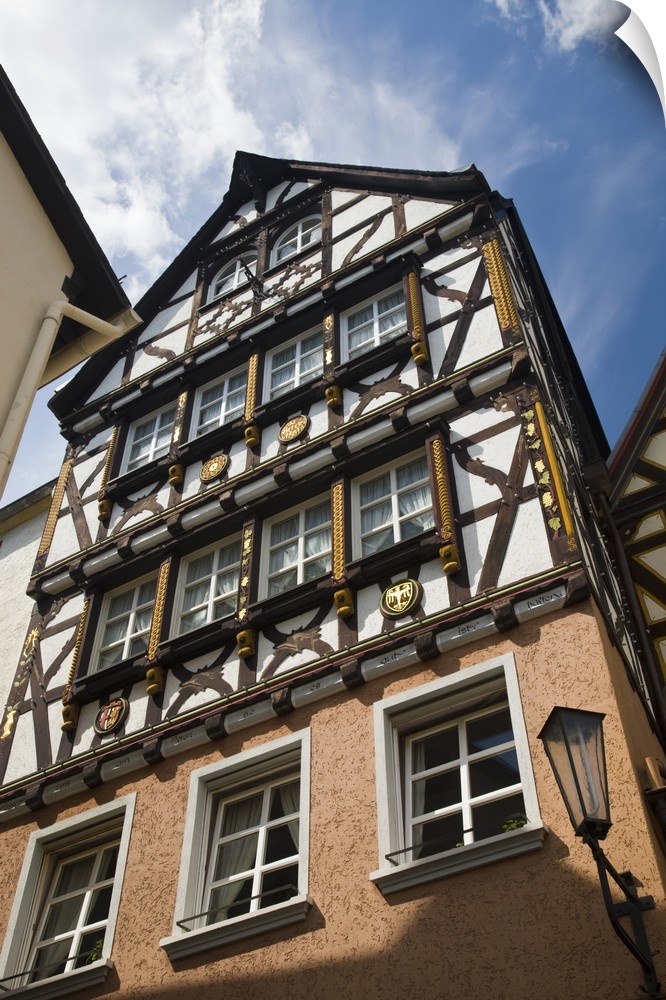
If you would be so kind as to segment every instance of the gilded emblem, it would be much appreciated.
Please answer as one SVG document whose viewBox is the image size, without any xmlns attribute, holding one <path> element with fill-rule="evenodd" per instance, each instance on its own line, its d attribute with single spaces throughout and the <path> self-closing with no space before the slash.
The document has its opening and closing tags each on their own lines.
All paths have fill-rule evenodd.
<svg viewBox="0 0 666 1000">
<path fill-rule="evenodd" d="M 382 595 L 380 603 L 380 609 L 385 617 L 396 618 L 409 614 L 420 602 L 423 595 L 423 589 L 419 582 L 411 579 L 406 579 L 387 588 Z"/>
<path fill-rule="evenodd" d="M 288 443 L 297 439 L 303 435 L 307 430 L 310 423 L 309 418 L 302 414 L 289 419 L 281 426 L 278 434 L 278 438 L 281 443 Z"/>
<path fill-rule="evenodd" d="M 203 464 L 199 477 L 202 482 L 209 482 L 223 474 L 229 463 L 229 459 L 227 455 L 218 455 Z"/>
<path fill-rule="evenodd" d="M 129 712 L 129 703 L 127 699 L 121 697 L 112 700 L 105 705 L 100 709 L 95 717 L 93 725 L 95 732 L 101 735 L 106 735 L 120 728 L 125 721 Z"/>
</svg>

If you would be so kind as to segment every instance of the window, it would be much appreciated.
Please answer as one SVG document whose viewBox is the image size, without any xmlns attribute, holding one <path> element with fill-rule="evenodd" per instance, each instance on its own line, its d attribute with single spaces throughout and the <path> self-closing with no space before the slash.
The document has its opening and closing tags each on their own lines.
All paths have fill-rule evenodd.
<svg viewBox="0 0 666 1000">
<path fill-rule="evenodd" d="M 360 557 L 371 555 L 396 543 L 422 533 L 434 526 L 427 460 L 422 456 L 385 469 L 369 478 L 359 481 L 357 488 L 359 527 L 357 536 L 360 540 Z"/>
<path fill-rule="evenodd" d="M 127 473 L 143 466 L 148 462 L 162 457 L 168 453 L 171 441 L 172 431 L 176 412 L 176 408 L 172 407 L 137 423 L 131 428 L 125 468 Z"/>
<path fill-rule="evenodd" d="M 92 659 L 96 670 L 102 670 L 131 657 L 141 655 L 147 651 L 156 589 L 156 578 L 152 577 L 106 597 L 102 612 L 102 618 L 96 655 Z"/>
<path fill-rule="evenodd" d="M 247 374 L 245 370 L 230 375 L 200 390 L 197 397 L 195 418 L 196 428 L 196 437 L 200 436 L 231 421 L 243 413 L 245 402 Z"/>
<path fill-rule="evenodd" d="M 171 958 L 180 958 L 221 944 L 303 919 L 311 903 L 307 894 L 308 860 L 310 740 L 308 731 L 302 731 L 192 773 L 173 935 L 160 942 Z"/>
<path fill-rule="evenodd" d="M 385 893 L 540 847 L 543 838 L 513 658 L 510 654 L 382 701 L 375 706 L 375 736 L 377 752 L 380 868 L 371 877 Z"/>
<path fill-rule="evenodd" d="M 404 294 L 401 288 L 364 304 L 359 308 L 343 316 L 344 339 L 348 358 L 352 359 L 369 351 L 383 343 L 407 332 L 407 321 Z"/>
<path fill-rule="evenodd" d="M 331 572 L 331 513 L 330 500 L 326 499 L 266 525 L 266 531 L 268 536 L 267 573 L 263 575 L 267 582 L 267 597 L 282 593 L 302 583 L 313 580 Z"/>
<path fill-rule="evenodd" d="M 310 334 L 269 355 L 268 364 L 268 380 L 267 391 L 270 399 L 274 399 L 311 380 L 323 373 L 323 331 L 318 331 Z"/>
<path fill-rule="evenodd" d="M 320 241 L 321 237 L 321 216 L 317 214 L 304 218 L 286 230 L 277 241 L 273 253 L 273 263 L 277 264 Z"/>
<path fill-rule="evenodd" d="M 201 627 L 206 624 L 235 614 L 236 608 L 240 569 L 240 539 L 231 543 L 194 557 L 185 564 L 183 581 L 180 617 L 178 631 L 182 634 Z"/>
<path fill-rule="evenodd" d="M 234 291 L 241 286 L 249 281 L 251 276 L 255 276 L 257 263 L 257 254 L 255 250 L 239 257 L 225 265 L 218 273 L 212 281 L 212 298 L 216 298 Z"/>
<path fill-rule="evenodd" d="M 129 797 L 31 834 L 0 962 L 0 984 L 8 991 L 30 986 L 30 997 L 69 995 L 74 989 L 83 989 L 102 981 L 113 964 L 109 961 L 128 845 L 134 797 Z"/>
</svg>

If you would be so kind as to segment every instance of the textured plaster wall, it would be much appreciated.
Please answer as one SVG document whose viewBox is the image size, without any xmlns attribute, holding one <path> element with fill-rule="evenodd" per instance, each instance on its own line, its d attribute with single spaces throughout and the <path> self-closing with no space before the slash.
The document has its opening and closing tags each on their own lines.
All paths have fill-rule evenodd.
<svg viewBox="0 0 666 1000">
<path fill-rule="evenodd" d="M 0 229 L 4 246 L 12 250 L 3 254 L 3 265 L 0 271 L 0 299 L 3 309 L 3 333 L 0 341 L 3 363 L 3 393 L 0 402 L 0 426 L 4 426 L 27 362 L 29 358 L 45 312 L 51 302 L 62 297 L 61 286 L 64 278 L 71 273 L 73 265 L 40 203 L 18 165 L 4 137 L 0 136 Z"/>
<path fill-rule="evenodd" d="M 140 780 L 103 786 L 65 808 L 44 810 L 30 823 L 17 823 L 0 833 L 0 877 L 9 899 L 17 880 L 29 830 L 136 789 L 138 797 L 113 953 L 116 968 L 103 988 L 79 994 L 82 998 L 227 998 L 250 1000 L 266 997 L 297 1000 L 418 996 L 427 1000 L 532 1000 L 601 1000 L 638 995 L 640 968 L 616 939 L 604 911 L 589 851 L 574 837 L 537 734 L 554 703 L 606 711 L 608 762 L 616 823 L 606 845 L 617 868 L 630 867 L 656 899 L 658 910 L 645 916 L 652 948 L 666 950 L 664 895 L 632 761 L 614 695 L 620 685 L 618 664 L 607 665 L 603 639 L 590 604 L 526 624 L 489 644 L 483 642 L 446 655 L 292 713 L 249 734 L 237 734 L 210 746 L 210 752 L 165 761 Z M 367 877 L 377 866 L 375 787 L 372 706 L 376 700 L 510 651 L 515 655 L 542 816 L 549 829 L 544 849 L 401 892 L 385 899 Z M 305 922 L 171 964 L 156 942 L 171 931 L 190 770 L 307 725 L 312 730 L 312 778 L 309 892 L 315 903 Z M 8 906 L 0 914 L 3 934 Z M 666 977 L 666 962 L 658 958 L 661 973 Z M 633 708 L 633 725 L 643 724 Z"/>
<path fill-rule="evenodd" d="M 34 603 L 25 593 L 25 583 L 28 579 L 35 559 L 48 509 L 40 509 L 34 516 L 6 530 L 0 529 L 0 602 L 3 624 L 0 634 L 0 707 L 12 702 L 9 696 L 10 688 L 23 647 Z M 22 587 L 18 581 L 24 582 Z"/>
</svg>

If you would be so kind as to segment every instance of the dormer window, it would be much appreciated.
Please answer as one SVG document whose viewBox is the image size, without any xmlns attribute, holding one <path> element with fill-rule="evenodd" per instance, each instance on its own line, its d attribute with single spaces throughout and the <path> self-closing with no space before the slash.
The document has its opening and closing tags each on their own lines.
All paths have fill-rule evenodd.
<svg viewBox="0 0 666 1000">
<path fill-rule="evenodd" d="M 257 251 L 251 251 L 229 262 L 220 270 L 211 283 L 212 287 L 212 298 L 216 298 L 230 293 L 250 281 L 250 276 L 256 275 L 257 257 Z"/>
<path fill-rule="evenodd" d="M 288 228 L 280 237 L 276 243 L 273 253 L 273 263 L 277 264 L 299 253 L 314 244 L 321 240 L 321 216 L 317 214 L 305 218 Z"/>
</svg>

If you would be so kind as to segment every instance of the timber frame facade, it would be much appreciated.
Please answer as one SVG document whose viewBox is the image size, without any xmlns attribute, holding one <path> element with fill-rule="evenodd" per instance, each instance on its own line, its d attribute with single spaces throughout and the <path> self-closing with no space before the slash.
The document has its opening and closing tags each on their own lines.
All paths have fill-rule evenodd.
<svg viewBox="0 0 666 1000">
<path fill-rule="evenodd" d="M 280 924 L 301 921 L 314 933 L 325 904 L 302 885 L 303 798 L 298 890 L 270 889 L 264 869 L 295 870 L 296 861 L 257 861 L 247 913 L 232 910 L 230 884 L 197 883 L 196 864 L 205 867 L 209 802 L 258 779 L 271 801 L 310 759 L 315 803 L 317 754 L 337 730 L 331 720 L 319 733 L 316 719 L 338 704 L 340 725 L 352 706 L 374 705 L 377 755 L 388 791 L 378 795 L 380 867 L 369 876 L 378 900 L 420 883 L 528 852 L 533 879 L 546 835 L 530 765 L 539 713 L 549 701 L 613 688 L 616 717 L 640 719 L 640 736 L 621 766 L 658 751 L 664 733 L 661 682 L 642 654 L 608 546 L 604 511 L 589 499 L 609 447 L 513 204 L 495 193 L 475 166 L 446 174 L 289 162 L 238 152 L 228 192 L 221 205 L 136 307 L 144 324 L 91 359 L 51 403 L 68 445 L 29 585 L 35 607 L 0 728 L 0 820 L 18 836 L 42 815 L 69 825 L 90 806 L 117 840 L 127 879 L 133 879 L 129 814 L 139 823 L 143 783 L 158 778 L 177 830 L 185 823 L 185 792 L 175 773 L 194 767 L 185 837 L 201 846 L 181 869 L 173 927 L 158 931 L 162 983 L 192 984 L 177 962 L 210 948 L 217 963 L 230 942 L 261 930 L 278 956 L 291 940 Z M 399 803 L 420 767 L 413 718 L 450 719 L 453 705 L 467 728 L 505 698 L 511 715 L 504 755 L 517 754 L 521 778 L 461 799 L 460 818 L 421 821 L 416 789 L 403 817 Z M 24 971 L 52 944 L 25 943 L 31 916 L 16 903 L 0 974 L 14 993 L 36 996 L 57 978 L 89 990 L 116 966 L 108 995 L 121 997 L 129 987 L 109 930 L 84 967 L 71 956 L 46 977 Z M 589 628 L 588 667 L 574 668 L 565 637 Z M 356 770 L 374 755 L 361 736 L 343 767 L 353 796 Z M 661 843 L 646 814 L 640 835 L 652 843 L 653 871 L 662 871 Z M 280 792 L 287 827 L 298 813 L 292 793 Z M 312 806 L 309 865 L 315 871 L 317 816 Z M 401 778 L 392 774 L 392 732 L 400 744 Z M 244 956 L 235 945 L 229 975 L 243 977 Z M 430 822 L 436 848 L 415 854 Z M 371 724 L 338 732 L 339 747 Z M 307 933 L 300 932 L 300 961 L 308 964 Z M 267 772 L 268 747 L 281 764 Z M 632 803 L 642 802 L 635 780 Z"/>
</svg>

